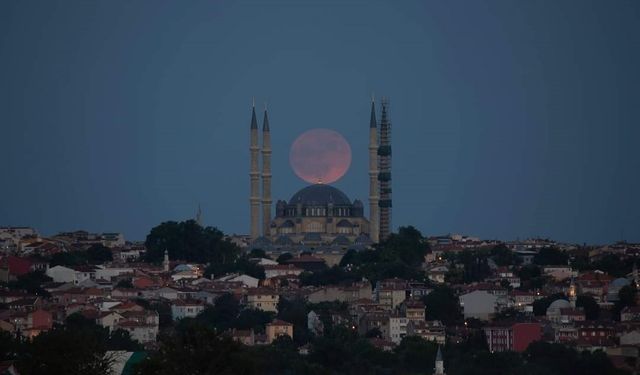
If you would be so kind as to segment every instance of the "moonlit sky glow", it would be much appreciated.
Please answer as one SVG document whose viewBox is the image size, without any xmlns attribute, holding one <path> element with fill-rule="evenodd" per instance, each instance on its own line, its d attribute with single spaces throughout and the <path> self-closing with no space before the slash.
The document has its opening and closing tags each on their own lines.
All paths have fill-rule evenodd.
<svg viewBox="0 0 640 375">
<path fill-rule="evenodd" d="M 557 1 L 461 0 L 226 1 L 128 0 L 2 0 L 0 10 L 0 225 L 31 225 L 44 234 L 78 229 L 123 232 L 128 239 L 143 239 L 152 227 L 163 221 L 193 218 L 201 203 L 204 223 L 232 234 L 249 232 L 249 128 L 252 97 L 268 104 L 272 138 L 273 200 L 287 200 L 305 184 L 289 168 L 289 148 L 295 138 L 308 129 L 333 128 L 347 139 L 352 149 L 351 167 L 335 186 L 368 205 L 368 131 L 371 93 L 390 98 L 393 153 L 393 227 L 412 224 L 428 235 L 460 233 L 486 238 L 511 239 L 539 236 L 574 242 L 601 243 L 619 240 L 640 241 L 640 159 L 638 148 L 640 137 L 640 0 L 561 0 Z"/>
</svg>

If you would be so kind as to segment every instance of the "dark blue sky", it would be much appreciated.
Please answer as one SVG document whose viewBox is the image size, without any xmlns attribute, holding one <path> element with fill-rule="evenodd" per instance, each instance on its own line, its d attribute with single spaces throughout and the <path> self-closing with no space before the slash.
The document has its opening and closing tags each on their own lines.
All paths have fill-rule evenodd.
<svg viewBox="0 0 640 375">
<path fill-rule="evenodd" d="M 273 149 L 274 199 L 288 198 L 305 183 L 295 177 L 288 164 L 288 147 L 296 136 L 309 128 L 324 127 L 340 131 L 350 141 L 355 158 L 347 175 L 336 184 L 352 198 L 367 199 L 367 138 L 370 94 L 390 96 L 393 127 L 394 226 L 412 224 L 427 234 L 464 233 L 481 237 L 511 239 L 542 235 L 565 241 L 600 243 L 621 239 L 640 241 L 640 94 L 640 1 L 336 1 L 332 2 L 142 1 L 0 1 L 0 225 L 31 225 L 47 235 L 62 230 L 121 231 L 131 239 L 143 239 L 150 228 L 163 220 L 191 218 L 201 202 L 206 223 L 231 233 L 248 233 L 248 132 L 251 98 L 269 103 Z"/>
</svg>

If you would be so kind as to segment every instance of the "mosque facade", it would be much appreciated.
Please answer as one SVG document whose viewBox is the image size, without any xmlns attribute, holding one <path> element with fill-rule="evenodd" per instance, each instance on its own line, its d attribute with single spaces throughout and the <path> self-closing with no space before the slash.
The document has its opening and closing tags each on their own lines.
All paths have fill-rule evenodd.
<svg viewBox="0 0 640 375">
<path fill-rule="evenodd" d="M 318 183 L 309 185 L 296 192 L 287 200 L 278 200 L 275 205 L 275 212 L 272 208 L 271 185 L 271 151 L 270 136 L 271 130 L 267 110 L 264 111 L 262 128 L 259 132 L 255 108 L 253 106 L 250 127 L 250 198 L 250 235 L 253 248 L 288 251 L 325 249 L 344 250 L 349 248 L 366 247 L 388 237 L 391 225 L 391 155 L 390 134 L 391 126 L 388 116 L 388 101 L 383 99 L 381 106 L 381 122 L 377 121 L 375 103 L 372 99 L 369 127 L 369 194 L 368 198 L 369 216 L 365 216 L 364 203 L 358 199 L 351 200 L 347 194 L 330 184 Z"/>
</svg>

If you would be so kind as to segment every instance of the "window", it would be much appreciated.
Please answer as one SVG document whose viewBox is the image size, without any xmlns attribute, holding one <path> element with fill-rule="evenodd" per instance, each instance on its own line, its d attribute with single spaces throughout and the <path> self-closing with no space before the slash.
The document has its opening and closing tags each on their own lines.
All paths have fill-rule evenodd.
<svg viewBox="0 0 640 375">
<path fill-rule="evenodd" d="M 307 232 L 322 232 L 324 231 L 324 227 L 322 223 L 314 222 L 309 222 L 311 223 L 307 224 L 306 229 Z"/>
</svg>

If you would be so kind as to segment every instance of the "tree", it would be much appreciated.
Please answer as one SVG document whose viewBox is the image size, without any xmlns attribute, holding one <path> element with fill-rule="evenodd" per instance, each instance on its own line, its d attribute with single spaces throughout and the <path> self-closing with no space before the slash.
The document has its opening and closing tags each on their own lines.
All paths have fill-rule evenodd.
<svg viewBox="0 0 640 375">
<path fill-rule="evenodd" d="M 252 249 L 249 254 L 249 257 L 252 258 L 268 258 L 268 257 L 265 251 L 261 249 Z"/>
<path fill-rule="evenodd" d="M 159 350 L 136 366 L 135 373 L 139 375 L 150 374 L 164 375 L 175 374 L 192 374 L 196 375 L 215 374 L 255 374 L 259 373 L 255 363 L 242 345 L 227 337 L 221 336 L 211 327 L 194 320 L 187 320 L 182 328 L 170 336 L 161 336 Z"/>
<path fill-rule="evenodd" d="M 461 314 L 459 300 L 452 289 L 446 286 L 438 286 L 433 291 L 423 298 L 426 309 L 426 314 L 427 320 L 439 320 L 448 325 L 461 319 Z"/>
<path fill-rule="evenodd" d="M 129 338 L 128 334 L 117 330 L 110 334 L 107 328 L 96 325 L 94 321 L 85 318 L 78 314 L 72 314 L 66 320 L 64 325 L 55 325 L 51 330 L 44 332 L 23 344 L 21 351 L 18 355 L 18 367 L 21 373 L 38 375 L 55 373 L 74 374 L 110 374 L 111 357 L 105 355 L 107 350 L 139 350 L 140 346 Z"/>
<path fill-rule="evenodd" d="M 568 299 L 565 295 L 561 293 L 557 293 L 537 300 L 533 302 L 532 307 L 533 305 L 533 311 L 535 316 L 539 316 L 546 315 L 546 311 L 553 302 L 558 299 Z"/>
<path fill-rule="evenodd" d="M 132 339 L 128 331 L 121 329 L 115 329 L 109 334 L 109 338 L 106 342 L 106 350 L 111 350 L 139 351 L 143 349 L 142 345 L 137 342 L 137 341 Z"/>
<path fill-rule="evenodd" d="M 390 256 L 399 258 L 404 263 L 410 266 L 418 266 L 424 262 L 424 257 L 429 249 L 429 245 L 424 239 L 420 231 L 412 226 L 400 227 L 398 233 L 393 233 L 385 240 L 380 243 L 378 247 L 378 250 L 384 253 L 389 253 Z"/>
<path fill-rule="evenodd" d="M 540 249 L 539 253 L 534 256 L 534 263 L 538 265 L 566 265 L 569 258 L 567 254 L 554 247 L 547 247 Z"/>
<path fill-rule="evenodd" d="M 271 312 L 266 312 L 261 310 L 253 309 L 243 309 L 239 314 L 237 318 L 232 322 L 233 328 L 246 330 L 247 329 L 252 329 L 256 332 L 264 332 L 265 328 L 265 325 L 273 320 L 274 314 Z"/>
<path fill-rule="evenodd" d="M 88 263 L 93 264 L 101 264 L 112 261 L 113 259 L 112 253 L 111 249 L 101 244 L 95 244 L 91 246 L 86 250 L 86 258 Z"/>
<path fill-rule="evenodd" d="M 117 282 L 119 283 L 116 284 L 116 288 L 121 288 L 130 289 L 134 287 L 131 280 L 129 279 L 123 279 Z"/>
<path fill-rule="evenodd" d="M 147 261 L 158 263 L 162 261 L 166 249 L 169 253 L 170 258 L 202 263 L 233 263 L 240 253 L 240 249 L 224 237 L 221 231 L 212 227 L 203 228 L 193 220 L 189 220 L 181 222 L 165 222 L 153 228 L 147 236 L 145 243 L 147 250 L 145 257 Z"/>
<path fill-rule="evenodd" d="M 278 305 L 278 309 L 277 318 L 290 323 L 294 325 L 293 340 L 300 345 L 307 343 L 309 341 L 311 334 L 308 329 L 307 320 L 308 309 L 307 308 L 306 301 L 302 299 L 298 299 L 288 300 L 284 298 L 280 298 Z"/>
<path fill-rule="evenodd" d="M 597 261 L 592 264 L 593 268 L 606 272 L 606 273 L 615 277 L 624 277 L 632 271 L 633 265 L 633 260 L 624 261 L 618 255 L 614 254 L 607 254 Z"/>
<path fill-rule="evenodd" d="M 205 269 L 204 274 L 205 277 L 209 277 L 212 275 L 222 275 L 235 272 L 238 273 L 242 273 L 263 280 L 265 277 L 264 267 L 250 260 L 250 258 L 246 256 L 242 256 L 232 262 L 224 263 L 212 263 Z"/>
<path fill-rule="evenodd" d="M 516 254 L 509 249 L 506 245 L 502 244 L 493 247 L 490 252 L 492 260 L 499 266 L 505 266 L 516 265 L 520 263 L 520 259 L 516 255 Z"/>
<path fill-rule="evenodd" d="M 532 264 L 526 266 L 520 267 L 516 273 L 521 280 L 522 285 L 520 289 L 524 290 L 539 289 L 543 287 L 546 282 L 545 278 L 542 274 L 540 267 Z"/>
<path fill-rule="evenodd" d="M 337 266 L 312 272 L 303 272 L 300 276 L 300 281 L 303 286 L 310 285 L 318 286 L 327 285 L 348 284 L 358 280 L 361 278 L 355 273 L 346 271 L 342 268 Z"/>
<path fill-rule="evenodd" d="M 9 282 L 8 287 L 15 290 L 24 290 L 30 293 L 38 296 L 42 296 L 47 298 L 50 297 L 50 293 L 40 286 L 44 283 L 52 281 L 52 279 L 46 275 L 43 271 L 34 271 L 23 275 L 18 276 L 17 280 Z"/>
<path fill-rule="evenodd" d="M 198 315 L 196 320 L 213 328 L 220 332 L 224 331 L 232 327 L 240 311 L 239 303 L 233 295 L 228 293 L 221 296 L 216 299 L 213 307 L 208 307 Z"/>
<path fill-rule="evenodd" d="M 10 360 L 14 358 L 18 351 L 18 346 L 19 344 L 12 334 L 7 331 L 0 330 L 0 362 L 6 360 Z"/>
<path fill-rule="evenodd" d="M 428 369 L 432 368 L 435 361 L 438 345 L 434 342 L 427 341 L 417 336 L 408 336 L 403 339 L 398 347 L 394 351 L 397 355 L 400 362 L 407 372 L 408 373 L 423 373 Z"/>
<path fill-rule="evenodd" d="M 619 319 L 621 311 L 626 307 L 632 307 L 637 305 L 636 301 L 637 297 L 637 291 L 635 286 L 636 285 L 632 283 L 621 288 L 618 293 L 619 298 L 616 302 L 614 306 L 613 312 L 616 318 Z"/>
<path fill-rule="evenodd" d="M 576 300 L 576 307 L 580 307 L 584 309 L 585 315 L 587 320 L 598 320 L 600 313 L 600 307 L 593 297 L 585 295 L 579 295 Z"/>
<path fill-rule="evenodd" d="M 275 260 L 280 264 L 284 264 L 289 260 L 293 258 L 293 255 L 287 252 L 282 254 Z"/>
<path fill-rule="evenodd" d="M 556 374 L 579 375 L 596 375 L 619 374 L 620 372 L 614 368 L 607 356 L 601 350 L 594 353 L 586 352 L 578 353 L 573 349 L 560 344 L 551 344 L 541 341 L 537 341 L 530 344 L 524 353 L 524 357 L 530 367 L 538 367 L 546 370 L 547 373 Z"/>
<path fill-rule="evenodd" d="M 375 327 L 369 330 L 365 333 L 365 337 L 370 338 L 382 338 L 382 333 L 379 328 Z"/>
</svg>

